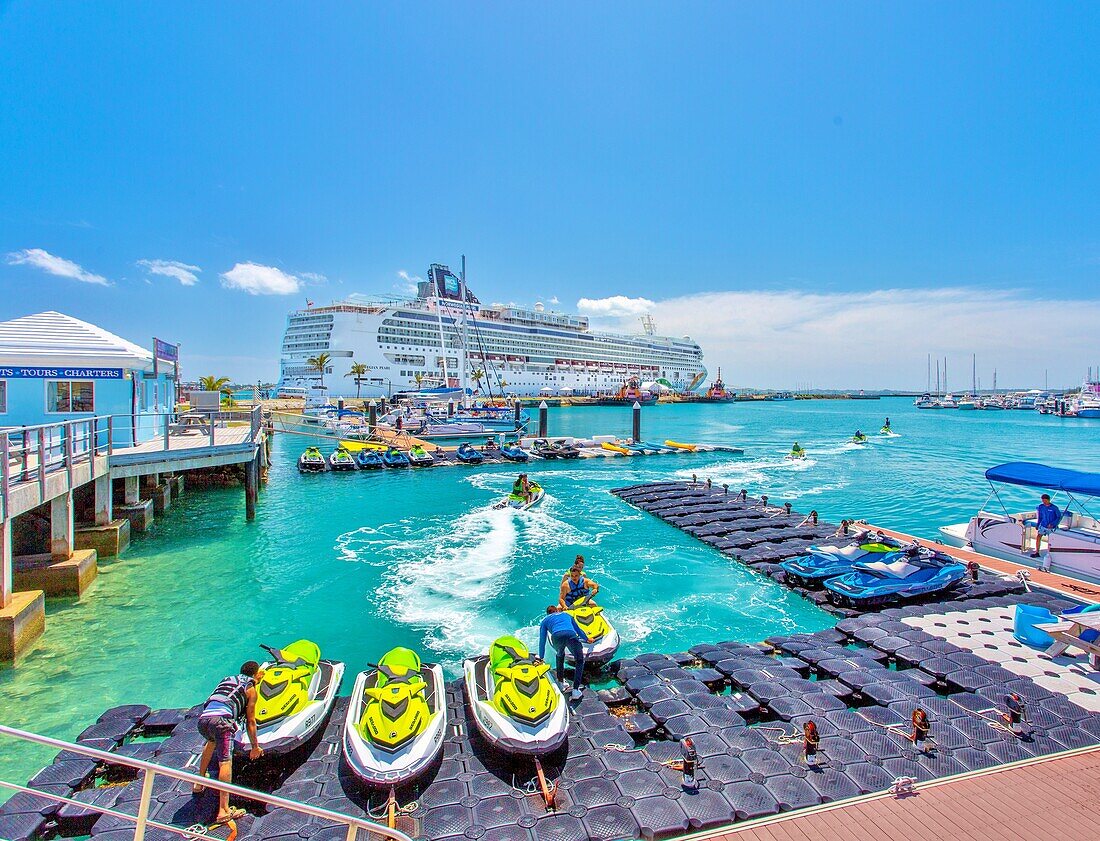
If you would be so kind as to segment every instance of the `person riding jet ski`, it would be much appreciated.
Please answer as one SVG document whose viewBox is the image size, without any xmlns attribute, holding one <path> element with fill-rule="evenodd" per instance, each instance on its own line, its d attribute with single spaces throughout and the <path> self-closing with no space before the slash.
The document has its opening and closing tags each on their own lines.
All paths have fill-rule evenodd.
<svg viewBox="0 0 1100 841">
<path fill-rule="evenodd" d="M 343 753 L 348 765 L 356 775 L 368 783 L 378 785 L 399 785 L 423 773 L 441 754 L 446 733 L 447 715 L 445 688 L 442 668 L 437 664 L 423 664 L 417 654 L 410 649 L 398 647 L 386 653 L 377 665 L 357 676 L 344 726 Z"/>
<path fill-rule="evenodd" d="M 804 458 L 807 452 L 802 448 L 798 442 L 795 442 L 787 458 L 792 460 Z"/>
<path fill-rule="evenodd" d="M 563 610 L 584 599 L 591 601 L 600 590 L 598 583 L 583 574 L 583 558 L 580 563 L 573 566 L 562 581 L 559 596 L 559 605 Z"/>
</svg>

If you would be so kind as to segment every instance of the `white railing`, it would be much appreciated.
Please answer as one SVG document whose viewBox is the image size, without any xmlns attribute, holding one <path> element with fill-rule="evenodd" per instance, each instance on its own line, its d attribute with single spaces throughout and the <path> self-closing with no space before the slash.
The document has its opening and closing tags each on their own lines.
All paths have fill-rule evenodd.
<svg viewBox="0 0 1100 841">
<path fill-rule="evenodd" d="M 395 841 L 412 841 L 408 835 L 384 825 L 227 783 L 144 761 L 0 725 L 0 736 L 7 736 L 20 741 L 68 751 L 102 762 L 133 768 L 144 773 L 137 813 L 133 814 L 0 780 L 0 787 L 60 803 L 67 803 L 125 820 L 134 821 L 134 841 L 144 841 L 146 827 L 153 827 L 191 839 L 204 838 L 220 841 L 214 837 L 191 827 L 170 826 L 150 819 L 149 814 L 154 782 L 158 775 L 214 790 L 225 791 L 229 794 L 307 815 L 347 828 L 346 841 L 363 841 L 378 837 Z"/>
</svg>

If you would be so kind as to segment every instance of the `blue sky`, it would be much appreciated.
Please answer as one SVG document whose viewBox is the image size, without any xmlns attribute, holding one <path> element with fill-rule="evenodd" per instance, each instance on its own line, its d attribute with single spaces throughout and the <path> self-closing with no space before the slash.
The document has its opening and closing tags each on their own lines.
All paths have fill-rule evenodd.
<svg viewBox="0 0 1100 841">
<path fill-rule="evenodd" d="M 155 334 L 184 342 L 185 373 L 274 378 L 284 314 L 308 298 L 325 302 L 354 291 L 393 293 L 432 262 L 468 256 L 471 287 L 486 301 L 550 300 L 630 325 L 648 308 L 665 332 L 691 332 L 730 382 L 782 386 L 922 386 L 927 352 L 1001 368 L 1001 382 L 1075 381 L 1099 358 L 1100 222 L 1100 6 L 1026 3 L 532 4 L 86 4 L 0 2 L 0 317 L 57 308 L 141 342 Z"/>
</svg>

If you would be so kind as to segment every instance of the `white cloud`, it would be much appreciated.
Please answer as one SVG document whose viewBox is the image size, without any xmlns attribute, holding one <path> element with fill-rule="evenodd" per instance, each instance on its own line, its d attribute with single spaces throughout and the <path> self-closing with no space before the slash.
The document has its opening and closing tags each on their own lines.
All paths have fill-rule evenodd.
<svg viewBox="0 0 1100 841">
<path fill-rule="evenodd" d="M 51 274 L 76 280 L 81 282 L 105 286 L 112 285 L 105 277 L 87 271 L 77 263 L 65 259 L 51 254 L 42 249 L 34 248 L 8 253 L 5 258 L 9 265 L 29 265 Z"/>
<path fill-rule="evenodd" d="M 199 267 L 177 261 L 156 259 L 148 260 L 137 260 L 137 265 L 146 269 L 150 274 L 164 276 L 178 280 L 182 286 L 192 286 L 198 283 L 197 272 L 202 272 Z"/>
<path fill-rule="evenodd" d="M 302 272 L 299 276 L 303 279 L 315 284 L 325 283 L 328 279 L 324 274 L 311 272 Z"/>
<path fill-rule="evenodd" d="M 561 302 L 557 296 L 553 296 L 549 298 L 548 303 L 552 305 L 557 305 Z"/>
<path fill-rule="evenodd" d="M 227 288 L 241 290 L 253 295 L 285 295 L 297 293 L 302 289 L 302 283 L 299 277 L 284 272 L 278 268 L 248 262 L 235 264 L 233 268 L 221 275 L 222 285 Z"/>
<path fill-rule="evenodd" d="M 952 390 L 963 391 L 970 387 L 971 353 L 977 353 L 979 376 L 988 388 L 994 366 L 1001 386 L 1043 385 L 1045 371 L 1049 370 L 1051 387 L 1077 383 L 1096 354 L 1096 324 L 1100 323 L 1100 300 L 1039 300 L 1027 292 L 958 288 L 933 289 L 891 289 L 862 293 L 813 294 L 793 291 L 704 293 L 661 301 L 652 308 L 660 335 L 690 336 L 702 345 L 705 363 L 712 376 L 720 364 L 727 384 L 790 388 L 806 382 L 820 388 L 925 388 L 926 355 L 949 359 Z M 617 326 L 636 332 L 636 320 L 623 317 Z M 1035 341 L 1027 341 L 1028 332 L 1035 331 Z M 1046 323 L 1057 323 L 1056 329 L 1045 329 Z"/>
<path fill-rule="evenodd" d="M 621 295 L 617 295 L 598 299 L 581 298 L 578 302 L 577 307 L 579 312 L 598 317 L 612 317 L 639 316 L 651 311 L 656 306 L 654 302 L 644 298 L 632 298 Z"/>
<path fill-rule="evenodd" d="M 417 291 L 417 284 L 423 280 L 420 276 L 412 275 L 405 270 L 400 270 L 396 273 L 400 281 L 394 284 L 395 289 L 404 294 L 415 294 Z"/>
</svg>

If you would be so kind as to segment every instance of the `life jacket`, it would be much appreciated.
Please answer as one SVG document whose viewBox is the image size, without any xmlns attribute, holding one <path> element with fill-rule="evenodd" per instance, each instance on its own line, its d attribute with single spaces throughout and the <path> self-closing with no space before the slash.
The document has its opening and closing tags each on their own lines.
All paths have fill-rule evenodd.
<svg viewBox="0 0 1100 841">
<path fill-rule="evenodd" d="M 514 482 L 512 490 L 512 494 L 516 496 L 521 496 L 525 494 L 522 480 L 518 479 Z"/>
<path fill-rule="evenodd" d="M 212 703 L 224 704 L 232 711 L 232 715 L 235 720 L 241 720 L 245 715 L 247 704 L 246 691 L 255 684 L 254 678 L 240 674 L 223 678 L 204 704 L 204 711 Z"/>
<path fill-rule="evenodd" d="M 578 581 L 574 582 L 571 578 L 567 577 L 567 581 L 569 588 L 566 598 L 566 605 L 572 605 L 577 600 L 590 595 L 590 588 L 586 586 L 586 577 L 582 574 Z"/>
</svg>

